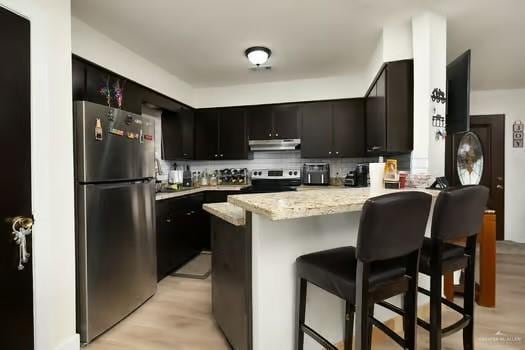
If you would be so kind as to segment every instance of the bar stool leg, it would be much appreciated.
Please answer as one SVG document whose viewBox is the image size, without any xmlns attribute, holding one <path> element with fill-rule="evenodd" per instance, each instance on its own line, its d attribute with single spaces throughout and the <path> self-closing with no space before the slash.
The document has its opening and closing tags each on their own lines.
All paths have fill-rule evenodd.
<svg viewBox="0 0 525 350">
<path fill-rule="evenodd" d="M 464 313 L 471 318 L 467 327 L 463 329 L 463 344 L 464 350 L 472 350 L 474 347 L 474 311 L 475 289 L 475 265 L 476 243 L 476 236 L 468 237 L 467 248 L 469 254 L 469 258 L 467 266 L 465 269 L 465 275 L 464 306 Z"/>
<path fill-rule="evenodd" d="M 374 305 L 376 304 L 371 304 L 369 307 L 369 316 L 370 318 L 368 318 L 368 344 L 369 348 L 367 349 L 371 349 L 372 347 L 372 341 L 373 329 L 373 325 L 371 321 L 371 318 L 374 314 Z"/>
<path fill-rule="evenodd" d="M 442 277 L 440 270 L 440 264 L 434 264 L 437 266 L 432 267 L 431 282 L 430 293 L 431 291 L 430 302 L 430 350 L 441 350 L 442 332 L 441 301 Z"/>
<path fill-rule="evenodd" d="M 369 316 L 369 308 L 370 304 L 368 292 L 368 285 L 370 266 L 358 260 L 357 266 L 356 281 L 359 281 L 356 286 L 356 350 L 371 350 L 369 332 L 370 328 L 369 325 L 370 321 Z"/>
<path fill-rule="evenodd" d="M 354 314 L 355 310 L 354 305 L 350 303 L 347 300 L 346 305 L 345 325 L 344 346 L 344 350 L 352 350 L 353 344 L 353 334 L 354 328 L 353 330 L 354 322 Z"/>
<path fill-rule="evenodd" d="M 409 258 L 411 262 L 410 266 L 415 266 L 415 269 L 407 271 L 411 278 L 409 284 L 408 291 L 404 294 L 403 304 L 405 315 L 403 318 L 403 325 L 405 344 L 405 348 L 409 350 L 415 350 L 417 345 L 417 312 L 418 282 L 419 272 L 418 274 L 419 258 L 419 252 L 414 252 Z"/>
<path fill-rule="evenodd" d="M 297 337 L 296 342 L 297 342 L 296 347 L 297 350 L 303 350 L 304 346 L 304 333 L 302 330 L 302 326 L 305 322 L 306 300 L 307 286 L 307 282 L 305 279 L 299 278 L 298 282 L 298 288 L 297 295 L 298 293 L 297 304 L 297 320 L 296 327 L 297 325 L 296 333 Z"/>
<path fill-rule="evenodd" d="M 411 282 L 409 289 L 405 294 L 404 299 L 404 307 L 405 315 L 403 319 L 404 333 L 405 345 L 405 349 L 412 350 L 416 350 L 416 346 L 417 314 L 417 282 L 414 287 Z"/>
</svg>

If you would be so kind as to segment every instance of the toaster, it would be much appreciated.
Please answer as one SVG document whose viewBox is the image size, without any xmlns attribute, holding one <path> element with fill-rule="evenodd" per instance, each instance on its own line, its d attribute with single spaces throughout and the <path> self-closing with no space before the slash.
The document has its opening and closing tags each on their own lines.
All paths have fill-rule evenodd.
<svg viewBox="0 0 525 350">
<path fill-rule="evenodd" d="M 305 163 L 303 167 L 303 184 L 308 185 L 329 185 L 330 181 L 330 168 L 328 163 Z"/>
</svg>

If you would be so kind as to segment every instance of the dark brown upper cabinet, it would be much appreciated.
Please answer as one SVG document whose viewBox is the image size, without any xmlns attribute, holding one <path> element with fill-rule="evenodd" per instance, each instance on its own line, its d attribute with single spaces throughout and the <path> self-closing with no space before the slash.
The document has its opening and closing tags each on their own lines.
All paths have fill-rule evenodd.
<svg viewBox="0 0 525 350">
<path fill-rule="evenodd" d="M 123 96 L 121 108 L 126 111 L 137 114 L 142 114 L 143 93 L 144 89 L 139 85 L 120 76 L 114 74 L 102 68 L 85 64 L 85 90 L 81 98 L 79 89 L 80 83 L 75 83 L 75 75 L 80 76 L 81 61 L 73 64 L 73 68 L 74 84 L 79 84 L 78 86 L 74 86 L 74 99 L 81 99 L 103 105 L 110 105 L 116 109 L 118 106 L 114 92 L 115 84 L 120 83 L 123 90 Z M 111 97 L 108 104 L 108 97 L 101 91 L 109 88 Z"/>
<path fill-rule="evenodd" d="M 230 107 L 226 108 L 218 108 L 200 109 L 195 112 L 195 159 L 202 160 L 231 160 L 248 159 L 247 126 L 246 113 L 244 108 Z"/>
<path fill-rule="evenodd" d="M 388 62 L 383 65 L 368 91 L 365 97 L 366 131 L 366 151 L 367 155 L 395 154 L 408 153 L 413 150 L 413 60 L 401 60 L 403 61 Z"/>
<path fill-rule="evenodd" d="M 246 110 L 249 128 L 248 135 L 249 140 L 260 140 L 271 139 L 274 132 L 273 129 L 273 111 L 272 106 L 249 106 Z"/>
<path fill-rule="evenodd" d="M 248 123 L 248 136 L 250 140 L 288 139 L 300 138 L 300 104 L 282 104 L 278 105 L 272 105 L 252 106 L 246 107 Z"/>
<path fill-rule="evenodd" d="M 302 109 L 302 126 L 301 155 L 305 158 L 327 158 L 360 157 L 364 156 L 364 99 L 363 98 L 353 99 L 305 103 Z"/>
<path fill-rule="evenodd" d="M 330 102 L 315 102 L 304 104 L 302 110 L 302 128 L 301 151 L 302 158 L 322 158 L 331 157 L 333 145 L 332 111 L 332 106 Z"/>
<path fill-rule="evenodd" d="M 136 114 L 142 114 L 143 94 L 144 89 L 139 85 L 133 82 L 128 80 L 123 80 L 125 81 L 124 86 L 124 96 L 122 105 L 122 109 Z"/>
<path fill-rule="evenodd" d="M 72 71 L 73 97 L 73 101 L 85 100 L 86 78 L 86 67 L 84 63 L 73 59 L 72 62 Z"/>
<path fill-rule="evenodd" d="M 226 159 L 230 160 L 241 159 L 247 159 L 248 155 L 247 126 L 246 113 L 244 108 L 223 108 L 220 110 L 219 121 L 219 159 Z"/>
<path fill-rule="evenodd" d="M 300 112 L 301 104 L 284 104 L 280 105 L 273 105 L 273 127 L 272 138 L 279 139 L 291 139 L 300 138 Z"/>
<path fill-rule="evenodd" d="M 219 137 L 219 110 L 211 108 L 212 109 L 198 109 L 195 113 L 195 159 L 200 160 L 205 160 L 218 159 L 219 153 L 218 147 Z"/>
<path fill-rule="evenodd" d="M 361 157 L 365 155 L 365 103 L 363 98 L 356 98 L 354 99 L 341 100 L 332 102 L 332 117 L 333 139 L 333 146 L 332 155 L 335 151 L 335 157 Z"/>
<path fill-rule="evenodd" d="M 163 111 L 162 116 L 162 158 L 168 160 L 174 160 L 185 159 L 190 160 L 194 158 L 194 119 L 193 110 L 186 108 L 180 108 L 177 112 Z"/>
</svg>

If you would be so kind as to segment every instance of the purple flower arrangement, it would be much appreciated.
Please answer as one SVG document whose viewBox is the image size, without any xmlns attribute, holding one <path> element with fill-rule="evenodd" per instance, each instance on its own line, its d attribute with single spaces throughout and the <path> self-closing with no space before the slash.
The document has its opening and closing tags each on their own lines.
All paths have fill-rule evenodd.
<svg viewBox="0 0 525 350">
<path fill-rule="evenodd" d="M 106 98 L 107 104 L 110 108 L 113 98 L 116 104 L 119 109 L 123 108 L 122 107 L 124 96 L 124 90 L 125 80 L 123 84 L 120 79 L 116 80 L 112 87 L 110 85 L 110 78 L 109 75 L 101 85 L 98 92 Z"/>
</svg>

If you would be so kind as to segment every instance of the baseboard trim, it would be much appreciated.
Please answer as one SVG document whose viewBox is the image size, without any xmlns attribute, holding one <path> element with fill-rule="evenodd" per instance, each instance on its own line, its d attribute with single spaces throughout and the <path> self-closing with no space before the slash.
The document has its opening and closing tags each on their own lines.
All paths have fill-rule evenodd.
<svg viewBox="0 0 525 350">
<path fill-rule="evenodd" d="M 403 326 L 403 321 L 401 316 L 397 316 L 384 322 L 384 324 L 398 334 L 402 334 Z M 374 345 L 381 344 L 386 341 L 390 338 L 381 331 L 374 327 L 372 337 L 372 342 Z M 430 312 L 430 304 L 425 304 L 419 306 L 417 311 L 418 317 L 424 319 L 428 319 Z M 335 345 L 340 350 L 344 350 L 344 345 L 343 341 L 340 342 Z"/>
<path fill-rule="evenodd" d="M 79 334 L 75 334 L 65 341 L 59 346 L 55 349 L 58 350 L 79 350 L 80 348 L 80 339 Z"/>
</svg>

